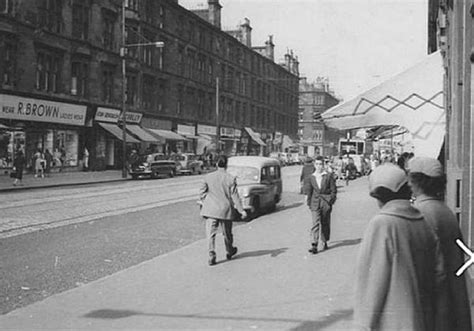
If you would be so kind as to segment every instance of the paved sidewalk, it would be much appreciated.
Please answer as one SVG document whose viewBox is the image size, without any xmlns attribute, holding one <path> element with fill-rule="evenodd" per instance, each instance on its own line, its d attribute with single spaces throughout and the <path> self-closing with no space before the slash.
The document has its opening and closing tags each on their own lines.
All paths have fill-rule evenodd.
<svg viewBox="0 0 474 331">
<path fill-rule="evenodd" d="M 310 213 L 302 203 L 285 206 L 276 212 L 234 229 L 234 235 L 239 251 L 234 261 L 226 262 L 222 236 L 217 237 L 218 264 L 210 268 L 207 264 L 207 243 L 203 240 L 91 283 L 50 297 L 45 300 L 0 316 L 1 329 L 29 330 L 34 329 L 93 329 L 97 330 L 116 329 L 220 329 L 323 330 L 351 330 L 354 266 L 358 245 L 367 221 L 376 211 L 375 201 L 367 196 L 367 178 L 360 178 L 346 187 L 341 187 L 333 214 L 333 232 L 329 250 L 313 256 L 308 253 Z M 296 195 L 297 188 L 295 184 L 290 190 Z"/>
<path fill-rule="evenodd" d="M 41 178 L 35 178 L 33 174 L 24 174 L 22 186 L 13 186 L 14 179 L 10 178 L 9 174 L 4 174 L 3 171 L 0 175 L 0 192 L 4 192 L 36 188 L 62 186 L 69 185 L 75 185 L 89 183 L 110 182 L 127 180 L 122 178 L 122 170 L 106 170 L 108 171 L 74 172 L 52 172 L 49 177 Z M 127 179 L 131 179 L 129 175 Z"/>
</svg>

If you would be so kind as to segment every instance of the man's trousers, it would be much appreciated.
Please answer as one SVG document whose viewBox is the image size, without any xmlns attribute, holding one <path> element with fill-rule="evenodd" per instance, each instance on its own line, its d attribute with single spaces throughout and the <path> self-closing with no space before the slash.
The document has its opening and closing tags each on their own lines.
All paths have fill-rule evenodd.
<svg viewBox="0 0 474 331">
<path fill-rule="evenodd" d="M 219 224 L 221 225 L 224 238 L 224 241 L 227 254 L 231 254 L 233 250 L 233 243 L 232 224 L 232 220 L 221 220 L 210 218 L 206 218 L 206 229 L 208 241 L 208 248 L 210 256 L 215 256 L 215 238 L 218 230 Z"/>
</svg>

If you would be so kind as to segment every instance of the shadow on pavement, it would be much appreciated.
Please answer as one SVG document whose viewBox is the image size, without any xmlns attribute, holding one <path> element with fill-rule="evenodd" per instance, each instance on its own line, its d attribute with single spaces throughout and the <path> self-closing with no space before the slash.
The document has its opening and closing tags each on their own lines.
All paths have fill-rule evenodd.
<svg viewBox="0 0 474 331">
<path fill-rule="evenodd" d="M 131 310 L 101 309 L 99 310 L 94 310 L 82 316 L 86 318 L 105 319 L 116 319 L 127 318 L 133 316 L 149 316 L 173 318 L 209 319 L 212 320 L 241 320 L 267 322 L 300 323 L 293 329 L 289 329 L 293 331 L 312 330 L 318 330 L 327 327 L 336 322 L 342 320 L 350 320 L 353 313 L 353 309 L 335 311 L 328 316 L 326 316 L 319 320 L 314 321 L 310 321 L 298 319 L 286 318 L 247 317 L 225 316 L 206 315 L 197 313 L 195 314 L 181 314 L 159 313 L 147 313 Z"/>
<path fill-rule="evenodd" d="M 329 248 L 331 249 L 343 246 L 347 246 L 356 245 L 360 243 L 361 242 L 361 238 L 356 238 L 358 239 L 351 239 L 339 241 L 337 241 L 332 245 Z"/>
<path fill-rule="evenodd" d="M 280 248 L 272 250 L 260 250 L 249 252 L 244 252 L 240 254 L 236 255 L 235 259 L 236 258 L 256 257 L 257 256 L 269 255 L 272 257 L 276 257 L 281 254 L 282 254 L 288 250 L 288 248 L 284 247 L 286 248 Z"/>
<path fill-rule="evenodd" d="M 129 310 L 103 309 L 98 310 L 94 310 L 82 316 L 86 318 L 107 319 L 114 319 L 127 318 L 133 316 L 149 316 L 173 318 L 186 318 L 218 320 L 244 320 L 251 321 L 274 322 L 296 323 L 300 323 L 303 325 L 307 323 L 312 323 L 312 322 L 299 319 L 283 318 L 249 317 L 223 316 L 209 315 L 197 313 L 195 314 L 181 314 L 159 313 L 146 313 L 137 311 Z"/>
<path fill-rule="evenodd" d="M 334 323 L 341 320 L 351 320 L 353 312 L 352 308 L 347 310 L 338 310 L 332 313 L 328 316 L 326 316 L 319 320 L 315 321 L 306 321 L 294 328 L 290 329 L 291 331 L 320 330 L 324 328 L 329 326 Z"/>
<path fill-rule="evenodd" d="M 298 207 L 304 204 L 302 203 L 304 202 L 293 202 L 295 203 L 286 204 L 282 206 L 278 206 L 277 212 L 278 211 L 280 211 L 289 209 Z"/>
</svg>

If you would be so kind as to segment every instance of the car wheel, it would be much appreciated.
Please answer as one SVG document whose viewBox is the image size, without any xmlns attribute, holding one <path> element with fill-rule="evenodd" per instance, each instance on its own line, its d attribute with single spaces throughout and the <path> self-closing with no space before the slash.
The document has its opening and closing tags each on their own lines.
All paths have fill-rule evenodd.
<svg viewBox="0 0 474 331">
<path fill-rule="evenodd" d="M 150 177 L 152 178 L 150 179 L 156 179 L 158 176 L 158 172 L 154 171 L 152 172 Z"/>
<path fill-rule="evenodd" d="M 131 176 L 133 180 L 134 180 L 138 179 L 138 175 L 134 174 L 131 175 Z"/>
</svg>

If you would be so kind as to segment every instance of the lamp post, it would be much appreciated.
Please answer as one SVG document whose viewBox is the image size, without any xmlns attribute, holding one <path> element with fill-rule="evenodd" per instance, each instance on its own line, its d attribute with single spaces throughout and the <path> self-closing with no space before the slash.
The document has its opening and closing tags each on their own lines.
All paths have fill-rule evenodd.
<svg viewBox="0 0 474 331">
<path fill-rule="evenodd" d="M 148 46 L 154 46 L 158 48 L 164 48 L 164 42 L 150 42 L 146 43 L 126 44 L 125 6 L 125 1 L 122 1 L 122 42 L 122 46 L 120 49 L 120 54 L 122 61 L 122 113 L 121 111 L 122 126 L 122 178 L 127 178 L 127 166 L 126 162 L 127 158 L 126 143 L 126 117 L 127 113 L 126 100 L 126 49 L 131 47 Z"/>
<path fill-rule="evenodd" d="M 216 152 L 220 152 L 220 128 L 219 109 L 219 77 L 216 77 L 216 107 L 215 111 L 216 117 Z"/>
</svg>

